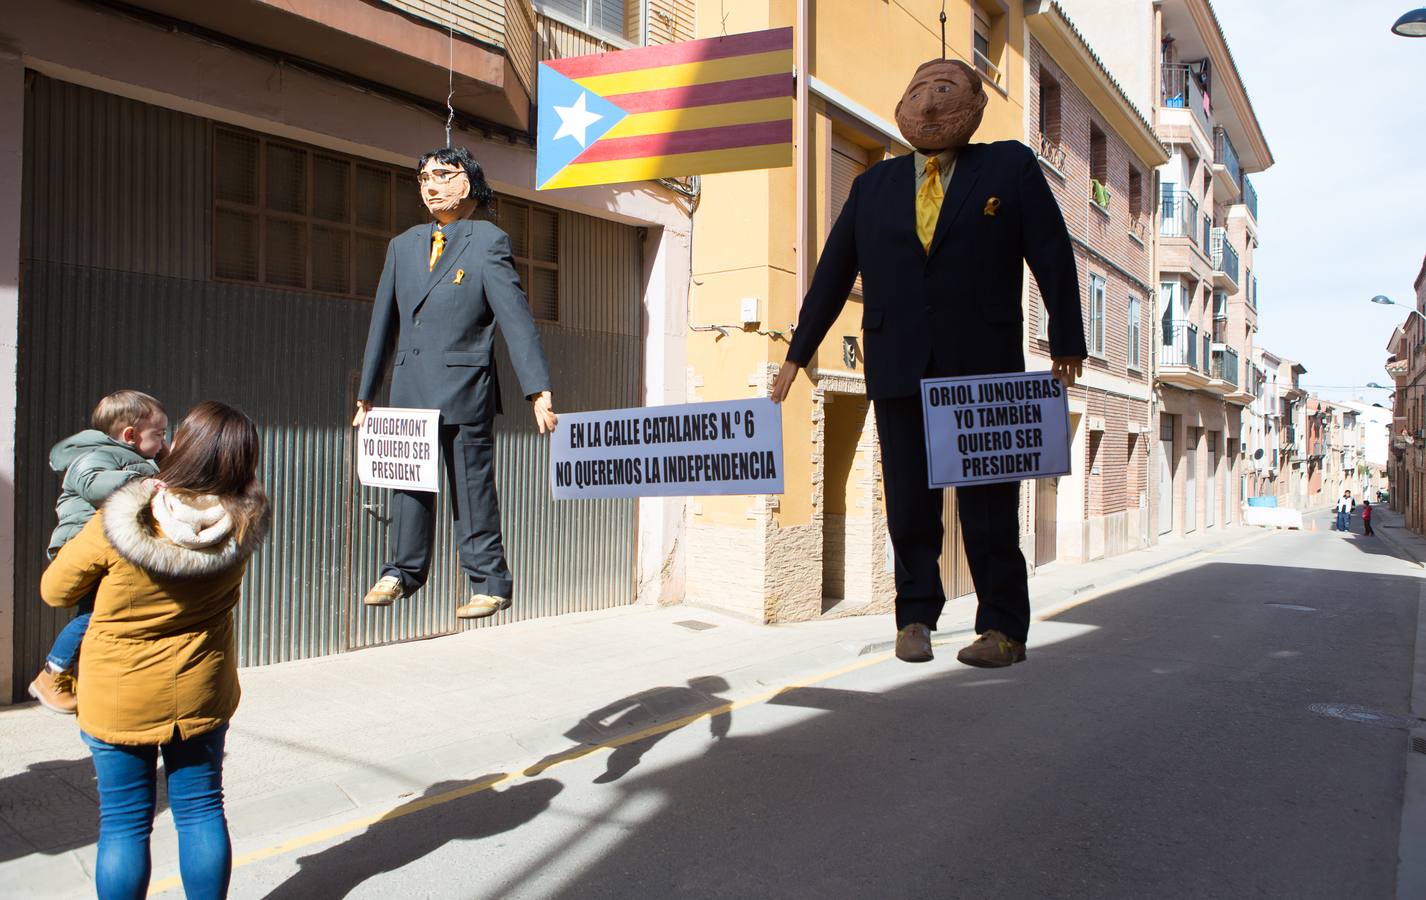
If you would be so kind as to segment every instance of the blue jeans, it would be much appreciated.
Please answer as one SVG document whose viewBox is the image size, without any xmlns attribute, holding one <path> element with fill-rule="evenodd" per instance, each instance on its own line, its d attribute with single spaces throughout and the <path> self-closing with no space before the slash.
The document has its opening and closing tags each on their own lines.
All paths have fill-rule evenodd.
<svg viewBox="0 0 1426 900">
<path fill-rule="evenodd" d="M 181 880 L 188 900 L 207 900 L 226 897 L 231 869 L 231 847 L 224 810 L 221 777 L 226 725 L 203 735 L 158 746 L 112 745 L 80 732 L 92 755 L 100 794 L 100 829 L 95 877 L 99 900 L 136 900 L 146 895 L 151 871 L 149 844 L 156 803 L 156 762 L 162 753 L 169 803 L 178 833 Z"/>
<path fill-rule="evenodd" d="M 91 593 L 80 600 L 76 607 L 77 613 L 61 631 L 55 640 L 46 660 L 56 670 L 68 671 L 73 669 L 78 659 L 82 640 L 89 624 L 94 607 L 95 595 Z"/>
<path fill-rule="evenodd" d="M 1338 510 L 1337 515 L 1336 529 L 1340 531 L 1348 531 L 1350 526 L 1350 512 Z"/>
</svg>

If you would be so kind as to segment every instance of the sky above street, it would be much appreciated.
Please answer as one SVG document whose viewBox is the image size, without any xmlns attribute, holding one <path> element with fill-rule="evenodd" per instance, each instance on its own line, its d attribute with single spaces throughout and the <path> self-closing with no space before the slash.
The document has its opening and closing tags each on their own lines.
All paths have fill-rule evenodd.
<svg viewBox="0 0 1426 900">
<path fill-rule="evenodd" d="M 1424 0 L 1214 0 L 1214 7 L 1275 160 L 1273 168 L 1251 177 L 1259 195 L 1260 245 L 1254 269 L 1260 281 L 1258 345 L 1306 365 L 1305 385 L 1332 386 L 1315 391 L 1324 396 L 1387 403 L 1387 391 L 1350 387 L 1390 383 L 1383 370 L 1390 333 L 1414 302 L 1413 282 L 1426 252 L 1426 107 L 1421 86 L 1426 82 L 1426 39 L 1399 38 L 1388 30 L 1397 17 Z M 1385 294 L 1404 307 L 1394 308 L 1368 303 L 1374 294 Z"/>
</svg>

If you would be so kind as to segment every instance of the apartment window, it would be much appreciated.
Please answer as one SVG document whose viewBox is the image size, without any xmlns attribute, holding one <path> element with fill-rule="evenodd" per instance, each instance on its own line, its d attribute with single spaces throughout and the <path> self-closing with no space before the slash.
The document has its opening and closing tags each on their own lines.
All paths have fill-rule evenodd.
<svg viewBox="0 0 1426 900">
<path fill-rule="evenodd" d="M 999 0 L 972 0 L 972 44 L 974 65 L 987 79 L 997 86 L 1004 88 L 1003 59 L 1006 43 L 1006 9 Z"/>
<path fill-rule="evenodd" d="M 1091 198 L 1099 207 L 1107 209 L 1109 204 L 1108 182 L 1107 141 L 1105 134 L 1091 122 L 1090 129 L 1090 148 Z"/>
<path fill-rule="evenodd" d="M 1142 219 L 1144 211 L 1142 181 L 1142 174 L 1136 169 L 1131 167 L 1129 173 L 1129 208 L 1131 220 L 1138 221 Z"/>
<path fill-rule="evenodd" d="M 643 44 L 644 26 L 644 0 L 536 0 L 536 8 L 543 13 L 553 13 L 598 36 L 608 37 L 620 42 L 635 44 Z"/>
<path fill-rule="evenodd" d="M 833 134 L 829 157 L 827 217 L 826 225 L 828 233 L 840 214 L 849 196 L 853 180 L 868 169 L 868 150 L 839 134 Z M 859 298 L 862 294 L 862 282 L 859 274 L 853 286 L 853 294 Z"/>
<path fill-rule="evenodd" d="M 1057 147 L 1061 144 L 1061 92 L 1059 82 L 1042 67 L 1039 73 L 1039 129 L 1042 142 Z"/>
<path fill-rule="evenodd" d="M 1129 368 L 1136 369 L 1141 369 L 1142 320 L 1141 303 L 1139 298 L 1131 296 L 1128 303 L 1128 327 L 1127 331 L 1128 363 Z"/>
<path fill-rule="evenodd" d="M 560 235 L 558 211 L 553 208 L 500 196 L 492 209 L 482 216 L 493 221 L 509 235 L 514 266 L 527 295 L 534 318 L 538 321 L 554 323 L 559 321 L 560 306 L 559 285 L 559 253 Z"/>
<path fill-rule="evenodd" d="M 1097 275 L 1090 275 L 1090 303 L 1089 352 L 1095 356 L 1103 356 L 1105 351 L 1105 281 Z"/>
<path fill-rule="evenodd" d="M 1177 318 L 1175 311 L 1178 295 L 1179 284 L 1175 282 L 1162 282 L 1159 291 L 1159 300 L 1167 318 Z"/>
<path fill-rule="evenodd" d="M 428 219 L 411 172 L 243 131 L 218 128 L 213 136 L 213 276 L 217 279 L 368 298 L 374 297 L 385 256 L 386 244 L 393 235 Z"/>
</svg>

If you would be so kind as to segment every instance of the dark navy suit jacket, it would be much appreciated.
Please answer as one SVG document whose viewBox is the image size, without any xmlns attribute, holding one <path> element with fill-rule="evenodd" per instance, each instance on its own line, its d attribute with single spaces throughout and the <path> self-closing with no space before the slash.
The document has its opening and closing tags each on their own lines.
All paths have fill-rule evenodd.
<svg viewBox="0 0 1426 900">
<path fill-rule="evenodd" d="M 497 324 L 501 330 L 523 394 L 528 397 L 551 388 L 548 366 L 528 304 L 512 262 L 510 242 L 506 233 L 488 221 L 459 220 L 445 227 L 446 243 L 433 271 L 428 267 L 433 224 L 415 226 L 390 241 L 372 312 L 357 399 L 371 402 L 379 385 L 391 350 L 395 350 L 390 402 L 395 407 L 440 409 L 443 424 L 466 424 L 488 420 L 499 408 L 498 380 L 494 369 L 493 342 Z"/>
<path fill-rule="evenodd" d="M 921 378 L 987 374 L 1024 370 L 1022 294 L 1024 260 L 1033 272 L 1049 313 L 1049 336 L 1052 356 L 1087 357 L 1074 254 L 1062 216 L 1033 152 L 1021 142 L 971 144 L 960 150 L 928 253 L 916 235 L 914 158 L 911 154 L 878 163 L 856 179 L 823 249 L 786 358 L 805 367 L 842 309 L 859 272 L 863 282 L 863 324 L 868 398 L 873 400 L 917 396 Z"/>
</svg>

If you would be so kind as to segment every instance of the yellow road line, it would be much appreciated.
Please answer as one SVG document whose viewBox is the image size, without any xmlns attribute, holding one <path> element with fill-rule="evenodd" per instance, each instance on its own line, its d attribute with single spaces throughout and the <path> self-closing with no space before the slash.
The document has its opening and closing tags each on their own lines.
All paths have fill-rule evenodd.
<svg viewBox="0 0 1426 900">
<path fill-rule="evenodd" d="M 783 694 L 834 679 L 887 661 L 892 658 L 892 652 L 882 652 L 861 658 L 850 664 L 664 723 L 659 723 L 599 744 L 579 747 L 532 765 L 519 772 L 502 773 L 447 792 L 416 800 L 384 813 L 351 820 L 234 857 L 233 869 L 277 856 L 374 825 L 387 822 L 473 795 L 520 778 L 534 777 L 549 770 L 605 750 L 610 750 L 657 735 L 679 730 L 702 719 L 724 714 L 767 702 Z M 1033 617 L 1032 621 L 1044 621 L 1109 594 L 1155 579 L 1166 573 L 1197 564 L 1201 560 L 1260 541 L 1279 532 L 1269 531 L 1153 569 L 1134 578 L 1074 597 Z M 180 877 L 173 876 L 150 884 L 149 897 L 181 887 Z"/>
</svg>

